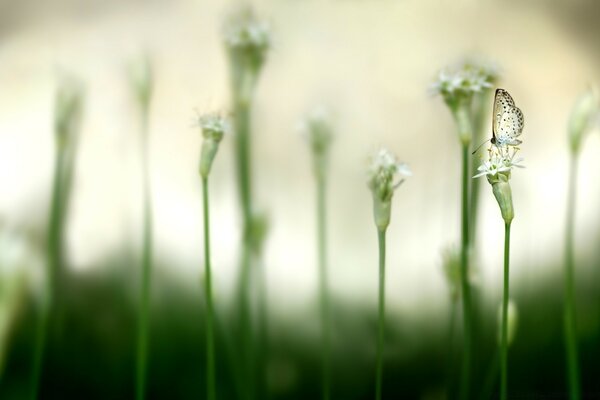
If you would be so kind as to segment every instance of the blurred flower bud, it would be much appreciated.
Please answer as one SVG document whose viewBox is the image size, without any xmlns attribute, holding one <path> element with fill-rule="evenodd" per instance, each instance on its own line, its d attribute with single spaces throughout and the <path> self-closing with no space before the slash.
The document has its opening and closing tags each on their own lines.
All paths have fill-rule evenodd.
<svg viewBox="0 0 600 400">
<path fill-rule="evenodd" d="M 379 230 L 385 230 L 390 223 L 391 215 L 391 200 L 393 196 L 394 190 L 404 182 L 405 178 L 412 175 L 411 171 L 406 164 L 398 162 L 393 154 L 386 149 L 382 148 L 372 157 L 368 172 L 368 187 L 372 190 L 375 224 Z"/>
<path fill-rule="evenodd" d="M 262 254 L 264 246 L 265 240 L 267 236 L 269 228 L 269 219 L 267 213 L 263 212 L 258 212 L 253 215 L 251 225 L 250 237 L 251 239 L 251 247 L 254 253 L 258 255 Z"/>
<path fill-rule="evenodd" d="M 333 130 L 331 124 L 331 115 L 323 108 L 316 108 L 307 115 L 301 123 L 301 132 L 306 138 L 310 146 L 313 155 L 314 163 L 314 170 L 317 175 L 324 175 L 329 151 L 333 137 Z"/>
<path fill-rule="evenodd" d="M 510 298 L 508 302 L 507 313 L 507 345 L 510 346 L 514 340 L 517 331 L 518 325 L 518 309 L 515 303 Z M 497 315 L 498 315 L 498 343 L 501 344 L 502 328 L 502 304 L 500 304 Z"/>
<path fill-rule="evenodd" d="M 571 151 L 574 153 L 578 153 L 580 149 L 583 137 L 593 126 L 593 124 L 600 112 L 600 99 L 597 90 L 592 88 L 583 93 L 578 99 L 571 113 L 568 125 L 568 132 Z"/>
<path fill-rule="evenodd" d="M 201 117 L 199 123 L 202 130 L 202 134 L 204 139 L 202 144 L 200 162 L 200 173 L 203 178 L 207 178 L 209 174 L 221 140 L 222 140 L 223 136 L 229 129 L 229 123 L 225 118 L 218 114 L 208 114 Z"/>
<path fill-rule="evenodd" d="M 442 265 L 445 278 L 449 288 L 451 300 L 456 301 L 460 298 L 461 292 L 461 270 L 460 249 L 456 246 L 449 246 L 442 251 Z"/>
<path fill-rule="evenodd" d="M 249 102 L 253 92 L 255 84 L 264 63 L 271 44 L 271 37 L 269 28 L 266 22 L 258 19 L 250 7 L 244 7 L 237 10 L 230 15 L 225 24 L 223 35 L 224 42 L 230 59 L 233 89 L 235 101 L 245 103 Z"/>
<path fill-rule="evenodd" d="M 132 62 L 129 69 L 129 74 L 130 82 L 141 110 L 144 114 L 148 111 L 153 91 L 153 72 L 150 58 L 146 53 Z"/>
<path fill-rule="evenodd" d="M 57 89 L 55 100 L 54 126 L 55 130 L 55 136 L 59 147 L 63 147 L 74 141 L 79 128 L 83 105 L 83 90 L 81 84 L 73 78 L 69 77 L 61 80 Z"/>
</svg>

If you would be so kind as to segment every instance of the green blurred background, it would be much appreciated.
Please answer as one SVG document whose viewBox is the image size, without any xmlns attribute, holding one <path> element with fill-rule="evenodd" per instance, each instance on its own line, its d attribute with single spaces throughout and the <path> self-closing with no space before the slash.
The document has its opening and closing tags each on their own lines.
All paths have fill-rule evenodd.
<svg viewBox="0 0 600 400">
<path fill-rule="evenodd" d="M 326 104 L 334 111 L 335 141 L 331 156 L 329 196 L 329 260 L 333 313 L 333 399 L 368 399 L 372 397 L 376 333 L 377 245 L 365 175 L 366 157 L 380 145 L 386 145 L 410 165 L 415 175 L 397 192 L 388 236 L 387 321 L 384 392 L 389 399 L 440 399 L 453 392 L 460 364 L 460 329 L 449 335 L 453 306 L 442 266 L 444 249 L 459 243 L 459 148 L 451 116 L 441 100 L 427 91 L 440 68 L 474 55 L 498 64 L 501 74 L 500 86 L 508 89 L 526 117 L 521 153 L 527 167 L 512 176 L 516 217 L 513 226 L 511 285 L 520 320 L 510 353 L 509 392 L 521 398 L 566 398 L 562 325 L 562 266 L 568 156 L 566 125 L 572 105 L 579 93 L 600 80 L 600 3 L 593 1 L 509 1 L 273 0 L 252 3 L 270 22 L 275 40 L 257 89 L 253 121 L 255 197 L 271 221 L 264 258 L 268 291 L 269 337 L 266 378 L 271 399 L 318 399 L 320 388 L 320 337 L 318 321 L 314 191 L 309 151 L 297 129 L 298 121 L 312 106 Z M 144 51 L 152 56 L 157 84 L 150 112 L 150 149 L 155 251 L 149 367 L 149 399 L 204 398 L 204 342 L 202 289 L 203 247 L 200 181 L 197 173 L 201 136 L 193 123 L 196 113 L 229 108 L 227 65 L 220 35 L 223 18 L 235 3 L 182 0 L 133 1 L 0 0 L 0 351 L 0 399 L 26 399 L 30 382 L 34 330 L 45 265 L 46 228 L 54 161 L 53 100 L 58 75 L 68 70 L 85 84 L 86 99 L 65 239 L 68 276 L 62 327 L 48 346 L 40 398 L 73 399 L 128 399 L 134 397 L 134 355 L 142 222 L 138 114 L 126 74 L 127 64 Z M 597 131 L 586 140 L 581 157 L 576 228 L 578 330 L 584 398 L 600 397 L 600 249 L 599 203 L 600 139 Z M 231 376 L 236 360 L 228 323 L 237 271 L 240 228 L 231 137 L 226 137 L 211 176 L 214 287 L 219 319 L 217 347 L 219 392 L 222 398 L 237 398 Z M 473 264 L 477 309 L 474 393 L 483 399 L 496 395 L 497 310 L 502 296 L 502 224 L 488 186 L 483 185 Z"/>
</svg>

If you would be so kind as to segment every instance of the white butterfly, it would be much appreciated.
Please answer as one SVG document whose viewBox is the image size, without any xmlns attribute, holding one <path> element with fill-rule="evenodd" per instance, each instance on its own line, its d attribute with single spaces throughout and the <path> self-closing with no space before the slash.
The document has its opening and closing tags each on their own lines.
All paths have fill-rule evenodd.
<svg viewBox="0 0 600 400">
<path fill-rule="evenodd" d="M 492 128 L 493 134 L 491 143 L 497 146 L 517 146 L 523 142 L 517 138 L 522 134 L 524 124 L 524 119 L 522 111 L 515 105 L 514 101 L 510 95 L 506 90 L 498 88 L 495 93 L 493 112 Z"/>
</svg>

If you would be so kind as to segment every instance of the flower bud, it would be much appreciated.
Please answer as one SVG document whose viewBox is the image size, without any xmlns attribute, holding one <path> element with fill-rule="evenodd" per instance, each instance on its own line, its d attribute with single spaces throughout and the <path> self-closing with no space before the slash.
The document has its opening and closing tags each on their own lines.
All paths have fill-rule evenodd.
<svg viewBox="0 0 600 400">
<path fill-rule="evenodd" d="M 318 108 L 311 111 L 301 123 L 301 132 L 306 138 L 311 149 L 313 157 L 314 171 L 317 176 L 324 176 L 329 151 L 333 138 L 333 130 L 331 125 L 330 114 L 323 108 Z"/>
<path fill-rule="evenodd" d="M 202 177 L 207 178 L 209 174 L 220 143 L 225 133 L 229 128 L 228 120 L 217 114 L 208 114 L 210 115 L 205 115 L 200 118 L 200 126 L 202 130 L 202 134 L 204 139 L 202 144 L 199 170 Z"/>
<path fill-rule="evenodd" d="M 571 151 L 578 154 L 581 144 L 584 134 L 589 131 L 595 118 L 598 116 L 600 109 L 600 100 L 597 91 L 593 89 L 589 89 L 579 97 L 573 109 L 569 120 L 568 127 L 569 139 Z"/>
<path fill-rule="evenodd" d="M 502 174 L 498 174 L 499 179 L 494 182 L 490 182 L 492 185 L 493 194 L 497 201 L 501 211 L 502 217 L 506 224 L 510 224 L 514 217 L 514 213 L 511 188 L 506 175 Z"/>
<path fill-rule="evenodd" d="M 391 217 L 391 202 L 394 190 L 404 182 L 404 178 L 411 175 L 411 171 L 406 164 L 398 163 L 394 155 L 386 149 L 381 149 L 377 154 L 373 156 L 369 170 L 368 187 L 372 190 L 374 218 L 377 229 L 383 231 L 388 227 Z"/>
</svg>

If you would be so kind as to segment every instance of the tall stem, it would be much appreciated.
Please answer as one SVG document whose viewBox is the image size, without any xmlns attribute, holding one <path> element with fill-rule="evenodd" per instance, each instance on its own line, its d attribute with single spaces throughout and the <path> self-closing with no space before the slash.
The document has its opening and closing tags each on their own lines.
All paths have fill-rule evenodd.
<svg viewBox="0 0 600 400">
<path fill-rule="evenodd" d="M 471 297 L 469 281 L 469 268 L 468 264 L 469 242 L 469 171 L 469 148 L 468 144 L 463 144 L 462 149 L 462 169 L 461 216 L 461 285 L 462 295 L 464 332 L 463 351 L 461 377 L 461 383 L 460 398 L 464 400 L 469 399 L 470 385 L 471 361 L 472 348 L 471 337 L 472 332 L 471 315 Z"/>
<path fill-rule="evenodd" d="M 385 322 L 385 266 L 386 248 L 385 229 L 378 229 L 378 236 L 379 258 L 379 290 L 378 313 L 378 331 L 377 344 L 376 367 L 376 400 L 381 400 L 382 396 L 383 359 L 384 336 Z"/>
<path fill-rule="evenodd" d="M 215 369 L 214 329 L 213 319 L 214 311 L 213 306 L 212 283 L 210 253 L 210 230 L 209 207 L 209 197 L 208 178 L 202 178 L 203 200 L 204 236 L 205 272 L 204 282 L 205 290 L 206 314 L 206 372 L 207 400 L 216 400 Z"/>
<path fill-rule="evenodd" d="M 52 195 L 49 218 L 48 233 L 47 256 L 49 265 L 47 285 L 39 316 L 38 325 L 36 329 L 36 336 L 33 363 L 33 369 L 30 398 L 37 399 L 39 395 L 39 388 L 43 365 L 51 309 L 54 307 L 55 299 L 58 287 L 62 256 L 62 240 L 63 208 L 62 204 L 63 196 L 62 192 L 63 180 L 63 172 L 65 160 L 65 154 L 64 150 L 59 144 L 56 153 L 53 182 Z"/>
<path fill-rule="evenodd" d="M 253 362 L 252 335 L 251 328 L 249 291 L 250 293 L 252 244 L 252 210 L 251 183 L 250 112 L 250 105 L 248 101 L 238 99 L 235 103 L 235 130 L 236 137 L 235 144 L 237 168 L 237 174 L 243 222 L 243 231 L 241 255 L 241 268 L 238 286 L 238 308 L 240 315 L 240 327 L 241 359 L 243 366 L 243 370 L 245 386 L 243 393 L 248 400 L 254 397 L 252 366 Z"/>
<path fill-rule="evenodd" d="M 141 148 L 143 175 L 143 237 L 142 260 L 142 276 L 140 296 L 140 308 L 138 322 L 137 356 L 136 365 L 137 372 L 136 381 L 136 398 L 140 400 L 145 398 L 146 386 L 146 376 L 148 353 L 149 332 L 148 325 L 150 317 L 150 311 L 149 309 L 152 265 L 152 210 L 150 188 L 148 146 L 148 114 L 146 109 L 142 114 L 142 135 Z"/>
<path fill-rule="evenodd" d="M 317 218 L 318 254 L 320 294 L 320 303 L 322 334 L 322 400 L 329 400 L 330 396 L 330 342 L 331 338 L 329 304 L 326 243 L 326 184 L 323 170 L 317 173 Z"/>
<path fill-rule="evenodd" d="M 574 231 L 576 200 L 576 184 L 578 173 L 578 158 L 577 154 L 572 154 L 570 162 L 569 181 L 567 195 L 567 211 L 566 224 L 565 245 L 564 308 L 564 329 L 569 389 L 570 399 L 575 400 L 580 399 L 580 387 L 577 343 L 576 320 L 574 289 L 574 270 L 575 266 L 574 253 Z"/>
<path fill-rule="evenodd" d="M 510 242 L 510 231 L 511 223 L 509 222 L 505 224 L 504 262 L 504 283 L 503 292 L 502 315 L 501 340 L 501 353 L 500 357 L 501 371 L 501 377 L 500 400 L 507 400 L 507 370 L 508 326 L 508 312 L 509 290 L 509 264 Z"/>
</svg>

